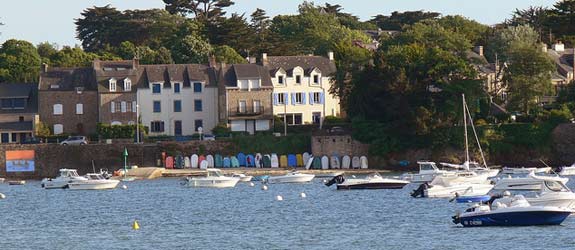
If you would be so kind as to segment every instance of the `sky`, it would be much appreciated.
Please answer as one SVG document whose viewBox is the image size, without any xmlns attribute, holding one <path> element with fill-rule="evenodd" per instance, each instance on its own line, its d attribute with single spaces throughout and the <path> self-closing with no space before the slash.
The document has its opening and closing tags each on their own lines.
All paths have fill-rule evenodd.
<svg viewBox="0 0 575 250">
<path fill-rule="evenodd" d="M 121 10 L 130 9 L 164 8 L 163 0 L 26 0 L 12 1 L 4 0 L 0 5 L 0 22 L 5 24 L 0 27 L 0 42 L 10 39 L 26 40 L 36 44 L 47 41 L 61 46 L 66 45 L 72 46 L 81 43 L 75 37 L 75 30 L 74 19 L 79 18 L 82 11 L 87 8 L 94 6 L 103 6 L 109 4 Z M 378 14 L 388 15 L 394 11 L 424 10 L 438 12 L 444 15 L 462 15 L 481 23 L 490 25 L 499 23 L 510 17 L 512 12 L 516 9 L 524 9 L 530 6 L 539 6 L 550 7 L 558 0 L 483 0 L 479 1 L 465 0 L 328 0 L 314 1 L 315 3 L 322 5 L 326 2 L 341 5 L 345 11 L 356 15 L 362 20 L 367 20 Z M 304 0 L 235 0 L 235 5 L 228 9 L 227 13 L 246 13 L 247 17 L 257 8 L 265 9 L 269 17 L 281 14 L 296 14 L 298 5 Z"/>
</svg>

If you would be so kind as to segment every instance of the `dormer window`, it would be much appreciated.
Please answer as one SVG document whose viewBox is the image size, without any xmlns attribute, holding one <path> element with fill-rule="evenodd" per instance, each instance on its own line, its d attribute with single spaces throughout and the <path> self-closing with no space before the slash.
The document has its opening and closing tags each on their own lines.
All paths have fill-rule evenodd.
<svg viewBox="0 0 575 250">
<path fill-rule="evenodd" d="M 296 84 L 301 84 L 301 75 L 297 75 L 296 74 L 295 79 Z"/>
<path fill-rule="evenodd" d="M 109 81 L 109 88 L 110 92 L 115 92 L 116 90 L 117 82 L 115 78 L 111 78 Z"/>
<path fill-rule="evenodd" d="M 319 82 L 319 75 L 313 75 L 313 82 L 314 84 L 318 84 Z"/>
<path fill-rule="evenodd" d="M 282 84 L 283 86 L 284 82 L 284 76 L 283 75 L 279 75 L 278 78 L 278 84 Z"/>
<path fill-rule="evenodd" d="M 131 91 L 131 88 L 132 84 L 130 79 L 128 78 L 127 77 L 124 81 L 124 91 Z"/>
</svg>

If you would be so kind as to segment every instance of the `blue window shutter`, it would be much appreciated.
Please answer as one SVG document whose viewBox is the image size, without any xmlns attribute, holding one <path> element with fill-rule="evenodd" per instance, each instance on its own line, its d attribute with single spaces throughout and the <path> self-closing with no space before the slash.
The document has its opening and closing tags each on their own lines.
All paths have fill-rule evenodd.
<svg viewBox="0 0 575 250">
<path fill-rule="evenodd" d="M 277 106 L 278 104 L 278 95 L 279 94 L 275 93 L 273 95 L 273 104 Z"/>
<path fill-rule="evenodd" d="M 309 104 L 312 105 L 314 104 L 313 95 L 314 97 L 314 92 L 310 92 L 309 95 Z"/>
<path fill-rule="evenodd" d="M 320 92 L 320 103 L 323 104 L 324 104 L 324 93 L 322 92 Z"/>
<path fill-rule="evenodd" d="M 304 104 L 305 106 L 306 102 L 306 95 L 303 91 L 301 94 L 302 98 L 302 104 Z"/>
<path fill-rule="evenodd" d="M 292 105 L 296 105 L 296 94 L 295 93 L 291 93 Z"/>
</svg>

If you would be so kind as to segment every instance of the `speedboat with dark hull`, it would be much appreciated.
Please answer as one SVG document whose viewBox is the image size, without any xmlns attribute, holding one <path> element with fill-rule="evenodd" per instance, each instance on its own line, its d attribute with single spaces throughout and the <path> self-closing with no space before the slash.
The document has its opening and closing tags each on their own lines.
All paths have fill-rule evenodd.
<svg viewBox="0 0 575 250">
<path fill-rule="evenodd" d="M 401 180 L 400 179 L 384 178 L 377 173 L 375 173 L 370 175 L 365 178 L 352 178 L 346 179 L 343 175 L 339 175 L 335 177 L 324 185 L 329 186 L 337 183 L 337 189 L 349 190 L 350 189 L 402 189 L 406 185 L 410 183 L 409 181 Z"/>
</svg>

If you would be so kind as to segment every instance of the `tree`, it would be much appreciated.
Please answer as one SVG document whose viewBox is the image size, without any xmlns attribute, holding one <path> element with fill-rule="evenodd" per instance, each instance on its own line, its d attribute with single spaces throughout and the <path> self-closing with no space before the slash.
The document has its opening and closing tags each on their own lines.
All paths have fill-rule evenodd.
<svg viewBox="0 0 575 250">
<path fill-rule="evenodd" d="M 217 62 L 221 62 L 229 64 L 239 64 L 246 63 L 246 59 L 245 59 L 232 48 L 226 45 L 221 45 L 223 46 L 215 46 L 214 49 L 214 55 L 215 57 Z"/>
<path fill-rule="evenodd" d="M 163 0 L 166 5 L 165 9 L 172 14 L 179 14 L 185 16 L 189 14 L 193 14 L 196 19 L 202 22 L 208 22 L 213 20 L 217 18 L 225 16 L 226 12 L 225 13 L 224 8 L 234 5 L 234 2 L 230 0 Z"/>
<path fill-rule="evenodd" d="M 549 28 L 552 29 L 555 34 L 565 40 L 564 38 L 575 35 L 575 29 L 573 26 L 575 23 L 575 0 L 562 0 L 554 4 L 551 10 L 548 18 L 549 24 Z"/>
<path fill-rule="evenodd" d="M 0 81 L 21 82 L 37 82 L 41 62 L 41 58 L 33 44 L 26 41 L 11 39 L 6 41 L 5 41 L 0 49 Z"/>
<path fill-rule="evenodd" d="M 208 35 L 207 36 L 211 44 L 216 45 L 226 45 L 231 47 L 240 53 L 244 53 L 254 46 L 254 36 L 253 31 L 248 24 L 244 15 L 239 15 L 234 13 L 232 16 L 226 19 L 222 19 L 218 22 L 207 24 Z"/>
<path fill-rule="evenodd" d="M 511 19 L 506 21 L 507 26 L 514 26 L 527 25 L 532 27 L 542 36 L 538 39 L 542 41 L 546 40 L 545 37 L 549 37 L 548 43 L 553 43 L 550 31 L 549 22 L 550 10 L 546 8 L 542 7 L 538 7 L 530 6 L 528 9 L 522 10 L 517 9 L 514 11 Z"/>
<path fill-rule="evenodd" d="M 334 45 L 335 62 L 337 70 L 331 77 L 333 81 L 330 91 L 330 93 L 338 97 L 342 103 L 346 103 L 352 87 L 351 83 L 351 79 L 353 75 L 359 72 L 368 64 L 372 57 L 371 51 L 342 42 Z"/>
<path fill-rule="evenodd" d="M 163 47 L 157 50 L 152 49 L 147 46 L 136 46 L 128 41 L 126 41 L 121 43 L 116 53 L 121 57 L 126 60 L 130 60 L 135 58 L 139 60 L 141 64 L 169 64 L 173 62 L 170 51 Z"/>
<path fill-rule="evenodd" d="M 269 52 L 271 49 L 271 43 L 272 39 L 269 28 L 271 22 L 269 18 L 264 10 L 257 8 L 251 15 L 251 21 L 250 26 L 254 33 L 255 34 L 254 45 L 249 51 L 253 54 L 259 54 Z"/>
<path fill-rule="evenodd" d="M 106 6 L 89 8 L 85 10 L 81 13 L 81 18 L 75 20 L 77 36 L 78 39 L 82 41 L 83 48 L 88 51 L 96 51 L 104 48 L 106 44 L 117 46 L 121 41 L 121 36 L 119 36 L 116 29 L 121 20 L 121 12 L 107 4 Z"/>
<path fill-rule="evenodd" d="M 536 46 L 538 42 L 539 34 L 531 27 L 527 25 L 522 25 L 518 26 L 514 26 L 508 27 L 502 30 L 497 30 L 495 34 L 491 37 L 487 47 L 486 53 L 486 57 L 492 61 L 494 61 L 496 55 L 500 62 L 504 63 L 507 59 L 507 55 L 510 53 L 511 45 L 521 42 L 532 46 Z"/>
<path fill-rule="evenodd" d="M 548 56 L 535 46 L 525 42 L 518 41 L 510 45 L 508 57 L 509 63 L 504 75 L 504 81 L 507 86 L 510 93 L 510 98 L 509 103 L 511 107 L 522 111 L 528 113 L 533 106 L 536 105 L 537 97 L 548 93 L 551 87 L 551 73 L 555 68 L 554 64 Z"/>
<path fill-rule="evenodd" d="M 458 33 L 466 37 L 472 44 L 477 45 L 485 45 L 487 41 L 486 41 L 485 37 L 490 27 L 479 23 L 473 20 L 470 20 L 462 16 L 457 15 L 453 16 L 449 15 L 438 19 L 437 21 L 439 25 L 443 27 L 445 30 Z"/>
<path fill-rule="evenodd" d="M 401 12 L 395 11 L 389 16 L 381 15 L 377 15 L 372 19 L 369 22 L 373 23 L 383 30 L 402 30 L 407 25 L 412 25 L 421 21 L 429 19 L 435 19 L 440 16 L 440 13 L 432 12 L 415 11 L 411 11 Z"/>
<path fill-rule="evenodd" d="M 207 63 L 210 55 L 213 49 L 211 45 L 206 41 L 200 37 L 190 35 L 183 38 L 178 45 L 172 48 L 172 53 L 175 63 Z"/>
</svg>

